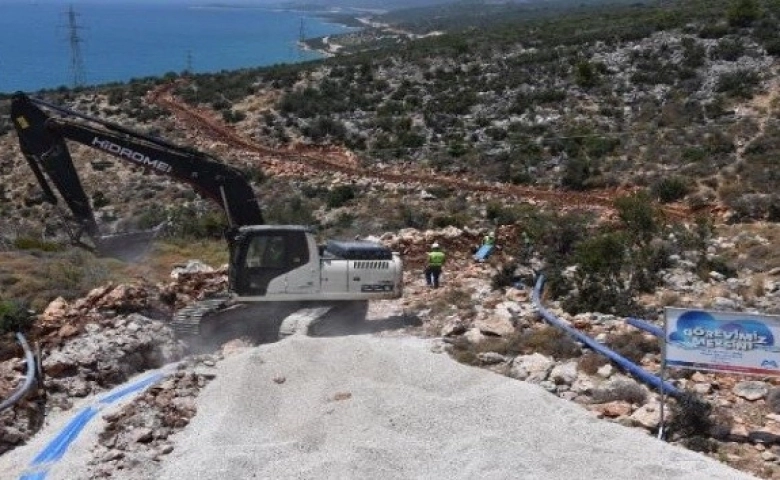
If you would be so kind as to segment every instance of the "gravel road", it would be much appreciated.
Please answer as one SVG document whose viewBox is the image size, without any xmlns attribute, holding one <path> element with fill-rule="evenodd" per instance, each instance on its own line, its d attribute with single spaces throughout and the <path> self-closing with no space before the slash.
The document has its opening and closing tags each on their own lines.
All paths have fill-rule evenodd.
<svg viewBox="0 0 780 480">
<path fill-rule="evenodd" d="M 279 342 L 248 348 L 217 363 L 217 376 L 198 396 L 198 413 L 187 428 L 170 438 L 176 448 L 158 462 L 147 462 L 113 472 L 112 478 L 120 480 L 159 479 L 411 479 L 636 479 L 735 480 L 755 478 L 704 456 L 657 440 L 642 431 L 597 419 L 581 407 L 556 397 L 537 386 L 457 363 L 437 350 L 435 341 L 411 337 L 360 335 L 319 338 L 296 335 Z M 96 417 L 46 478 L 72 480 L 92 478 L 87 464 L 104 421 Z M 34 457 L 65 425 L 66 414 L 49 420 L 47 427 L 28 444 L 0 457 L 1 478 L 17 478 Z"/>
<path fill-rule="evenodd" d="M 580 407 L 560 399 L 534 385 L 456 363 L 445 354 L 432 353 L 432 341 L 413 338 L 385 338 L 363 335 L 327 338 L 292 337 L 284 341 L 253 348 L 220 362 L 218 376 L 199 396 L 199 410 L 189 427 L 173 438 L 177 448 L 161 462 L 120 475 L 116 478 L 183 479 L 269 478 L 278 479 L 423 479 L 638 479 L 741 479 L 754 478 L 699 454 L 661 442 L 639 430 L 599 420 Z"/>
</svg>

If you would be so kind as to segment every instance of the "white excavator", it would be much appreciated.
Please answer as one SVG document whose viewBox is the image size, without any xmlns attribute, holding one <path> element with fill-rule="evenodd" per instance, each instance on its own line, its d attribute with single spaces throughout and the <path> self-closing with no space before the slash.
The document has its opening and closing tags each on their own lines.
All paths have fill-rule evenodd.
<svg viewBox="0 0 780 480">
<path fill-rule="evenodd" d="M 365 315 L 368 300 L 400 298 L 402 294 L 403 265 L 399 254 L 376 242 L 331 240 L 319 245 L 313 231 L 305 226 L 287 225 L 266 225 L 251 184 L 239 170 L 203 153 L 38 99 L 17 92 L 12 99 L 11 114 L 22 152 L 42 188 L 45 200 L 57 206 L 59 200 L 54 188 L 71 212 L 67 215 L 68 233 L 73 243 L 106 255 L 119 251 L 128 238 L 114 235 L 101 235 L 91 203 L 82 185 L 65 141 L 73 141 L 104 152 L 129 164 L 189 185 L 200 195 L 217 203 L 225 213 L 229 227 L 225 236 L 229 250 L 228 291 L 221 295 L 197 302 L 176 312 L 171 324 L 180 334 L 197 335 L 215 334 L 237 319 L 245 323 L 274 321 L 300 310 L 321 312 L 340 311 L 350 315 Z M 132 235 L 135 239 L 155 232 L 142 232 Z"/>
</svg>

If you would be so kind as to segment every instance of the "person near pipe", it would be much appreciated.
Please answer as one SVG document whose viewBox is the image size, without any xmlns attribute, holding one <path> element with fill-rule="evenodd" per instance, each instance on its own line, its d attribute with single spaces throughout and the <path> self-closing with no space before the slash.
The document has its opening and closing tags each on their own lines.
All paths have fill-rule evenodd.
<svg viewBox="0 0 780 480">
<path fill-rule="evenodd" d="M 440 282 L 440 277 L 443 265 L 446 259 L 446 256 L 438 243 L 433 243 L 431 246 L 431 250 L 427 255 L 428 262 L 425 271 L 426 282 L 428 286 L 435 289 L 439 288 Z"/>
</svg>

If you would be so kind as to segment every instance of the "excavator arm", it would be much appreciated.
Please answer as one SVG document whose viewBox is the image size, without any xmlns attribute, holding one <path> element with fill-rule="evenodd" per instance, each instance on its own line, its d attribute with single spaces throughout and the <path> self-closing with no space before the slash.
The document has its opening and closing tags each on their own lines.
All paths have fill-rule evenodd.
<svg viewBox="0 0 780 480">
<path fill-rule="evenodd" d="M 42 188 L 46 201 L 57 205 L 57 199 L 51 185 L 57 190 L 71 212 L 78 226 L 77 239 L 84 232 L 98 244 L 100 236 L 92 207 L 77 173 L 65 140 L 74 141 L 114 156 L 130 164 L 190 185 L 199 194 L 216 202 L 224 210 L 231 228 L 263 224 L 263 217 L 250 183 L 240 171 L 200 152 L 173 144 L 164 140 L 137 132 L 105 120 L 83 114 L 17 93 L 12 99 L 11 115 L 19 140 L 21 150 Z"/>
</svg>

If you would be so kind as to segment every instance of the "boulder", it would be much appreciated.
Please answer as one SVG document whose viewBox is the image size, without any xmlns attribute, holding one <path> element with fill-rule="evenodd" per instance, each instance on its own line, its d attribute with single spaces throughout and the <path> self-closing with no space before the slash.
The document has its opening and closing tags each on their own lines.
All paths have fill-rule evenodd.
<svg viewBox="0 0 780 480">
<path fill-rule="evenodd" d="M 535 354 L 519 356 L 514 359 L 509 374 L 510 377 L 535 383 L 539 383 L 547 379 L 549 373 L 555 364 L 555 361 L 551 358 L 538 353 L 533 353 Z"/>
<path fill-rule="evenodd" d="M 742 398 L 752 401 L 758 400 L 765 397 L 769 391 L 769 387 L 767 383 L 760 381 L 744 381 L 736 384 L 732 390 L 734 394 Z"/>
<path fill-rule="evenodd" d="M 649 402 L 648 403 L 640 407 L 630 415 L 630 419 L 637 424 L 648 429 L 656 429 L 660 423 L 660 403 Z M 669 408 L 665 409 L 666 422 L 668 422 L 668 416 L 670 412 Z"/>
</svg>

